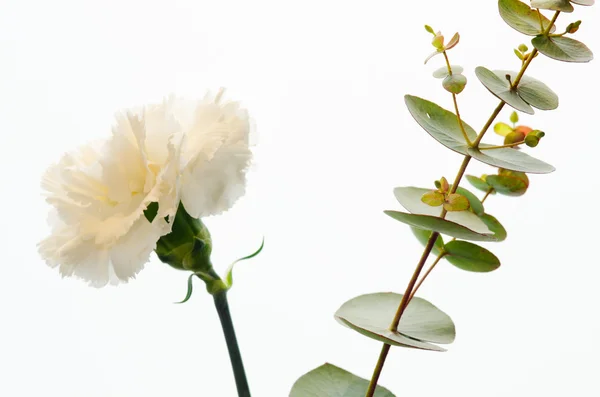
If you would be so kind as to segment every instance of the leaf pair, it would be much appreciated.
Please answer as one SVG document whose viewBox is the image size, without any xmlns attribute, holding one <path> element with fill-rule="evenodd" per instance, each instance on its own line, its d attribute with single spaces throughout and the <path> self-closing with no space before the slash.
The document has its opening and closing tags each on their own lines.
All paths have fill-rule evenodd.
<svg viewBox="0 0 600 397">
<path fill-rule="evenodd" d="M 549 173 L 555 170 L 553 166 L 532 157 L 523 152 L 508 148 L 480 151 L 479 149 L 471 147 L 464 140 L 456 115 L 432 102 L 415 96 L 407 95 L 405 101 L 409 111 L 418 124 L 436 140 L 450 149 L 461 154 L 470 156 L 482 162 L 492 166 L 521 172 L 534 173 Z M 463 126 L 467 135 L 471 141 L 475 140 L 478 134 L 463 120 Z M 490 147 L 494 145 L 481 144 L 480 147 Z"/>
</svg>

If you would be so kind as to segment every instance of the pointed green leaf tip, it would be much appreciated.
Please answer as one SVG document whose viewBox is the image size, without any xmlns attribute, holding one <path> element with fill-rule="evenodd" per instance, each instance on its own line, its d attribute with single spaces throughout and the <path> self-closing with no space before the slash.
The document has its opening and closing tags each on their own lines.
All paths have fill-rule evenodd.
<svg viewBox="0 0 600 397">
<path fill-rule="evenodd" d="M 182 301 L 178 302 L 175 303 L 179 304 L 184 303 L 188 301 L 192 295 L 193 289 L 193 278 L 194 274 L 192 274 L 188 277 L 187 286 L 187 292 L 185 297 Z"/>
<path fill-rule="evenodd" d="M 261 244 L 257 251 L 249 255 L 239 259 L 233 262 L 229 267 L 226 273 L 225 280 L 225 284 L 229 290 L 230 287 L 231 288 L 233 281 L 233 269 L 235 264 L 241 261 L 245 260 L 250 259 L 256 256 L 261 252 L 264 247 L 264 236 L 261 243 Z"/>
<path fill-rule="evenodd" d="M 301 376 L 295 383 L 288 397 L 364 397 L 369 387 L 369 381 L 331 364 L 327 363 Z M 390 391 L 381 386 L 377 386 L 374 397 L 396 397 Z"/>
</svg>

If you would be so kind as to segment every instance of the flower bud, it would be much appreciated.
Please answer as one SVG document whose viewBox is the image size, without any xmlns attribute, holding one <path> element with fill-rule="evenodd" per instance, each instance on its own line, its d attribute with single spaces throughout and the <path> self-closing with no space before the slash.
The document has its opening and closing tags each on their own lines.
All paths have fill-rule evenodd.
<svg viewBox="0 0 600 397">
<path fill-rule="evenodd" d="M 200 219 L 196 219 L 191 217 L 180 202 L 175 218 L 171 220 L 173 222 L 172 231 L 159 239 L 155 251 L 160 260 L 179 270 L 187 270 L 195 272 L 201 272 L 212 275 L 214 272 L 210 259 L 212 248 L 212 241 L 209 231 Z"/>
<path fill-rule="evenodd" d="M 525 139 L 526 136 L 525 133 L 518 131 L 514 131 L 506 135 L 504 142 L 505 145 L 521 142 Z"/>
<path fill-rule="evenodd" d="M 522 53 L 524 53 L 528 51 L 528 49 L 527 45 L 523 44 L 521 44 L 518 46 L 518 50 Z"/>
</svg>

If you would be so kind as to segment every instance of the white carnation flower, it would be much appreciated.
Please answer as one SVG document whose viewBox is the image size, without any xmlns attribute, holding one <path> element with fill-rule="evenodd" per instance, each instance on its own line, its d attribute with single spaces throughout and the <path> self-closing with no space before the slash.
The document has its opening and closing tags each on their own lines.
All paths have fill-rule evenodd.
<svg viewBox="0 0 600 397">
<path fill-rule="evenodd" d="M 40 253 L 51 267 L 57 267 L 63 276 L 76 275 L 97 288 L 112 283 L 127 282 L 143 268 L 160 237 L 170 231 L 171 227 L 165 218 L 175 215 L 178 203 L 179 150 L 178 137 L 179 126 L 166 112 L 166 106 L 150 106 L 137 114 L 130 112 L 118 116 L 112 137 L 102 145 L 88 145 L 73 153 L 66 154 L 59 163 L 51 167 L 43 177 L 42 186 L 47 193 L 47 201 L 54 206 L 57 215 L 51 220 L 52 234 L 38 245 Z M 158 203 L 158 212 L 151 224 L 143 213 L 152 202 Z"/>
<path fill-rule="evenodd" d="M 221 102 L 222 91 L 215 96 L 207 95 L 202 101 L 191 101 L 175 98 L 118 116 L 112 137 L 100 147 L 91 145 L 64 156 L 60 162 L 48 170 L 43 179 L 42 186 L 47 193 L 47 201 L 55 207 L 56 215 L 51 223 L 53 228 L 51 236 L 39 243 L 40 252 L 50 266 L 57 267 L 63 276 L 75 275 L 98 287 L 111 283 L 127 282 L 143 268 L 160 237 L 171 232 L 171 223 L 180 201 L 191 216 L 197 218 L 218 214 L 230 208 L 245 191 L 245 176 L 252 156 L 249 146 L 250 122 L 246 111 L 234 102 Z M 144 213 L 151 203 L 158 203 L 158 212 L 150 223 Z"/>
<path fill-rule="evenodd" d="M 249 147 L 250 121 L 246 110 L 241 108 L 238 102 L 221 102 L 222 90 L 215 96 L 208 95 L 201 101 L 189 101 L 173 98 L 172 103 L 175 118 L 181 123 L 185 136 L 181 154 L 181 200 L 186 210 L 192 217 L 199 218 L 218 214 L 229 209 L 245 192 L 245 184 L 246 172 L 253 156 Z"/>
</svg>

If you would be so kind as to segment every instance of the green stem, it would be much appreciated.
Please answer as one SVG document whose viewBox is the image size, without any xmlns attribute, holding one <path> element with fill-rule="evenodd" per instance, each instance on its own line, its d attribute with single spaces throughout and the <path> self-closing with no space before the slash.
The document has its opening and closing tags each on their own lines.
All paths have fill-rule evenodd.
<svg viewBox="0 0 600 397">
<path fill-rule="evenodd" d="M 251 396 L 237 340 L 226 295 L 228 291 L 222 290 L 217 293 L 213 296 L 216 309 L 219 316 L 230 357 L 231 364 L 233 369 L 236 385 L 239 397 L 249 397 Z"/>
<path fill-rule="evenodd" d="M 441 252 L 432 264 L 428 269 L 414 288 L 409 299 L 409 303 L 413 298 L 418 290 L 429 275 L 442 258 L 448 253 L 445 252 Z"/>
<path fill-rule="evenodd" d="M 501 145 L 495 146 L 491 146 L 487 147 L 479 148 L 480 151 L 489 150 L 499 149 L 506 148 L 510 148 L 521 145 L 525 143 L 524 139 L 523 141 L 516 142 L 508 144 Z"/>
<path fill-rule="evenodd" d="M 494 190 L 493 188 L 489 188 L 482 199 L 481 202 L 483 204 L 489 196 Z"/>
</svg>

